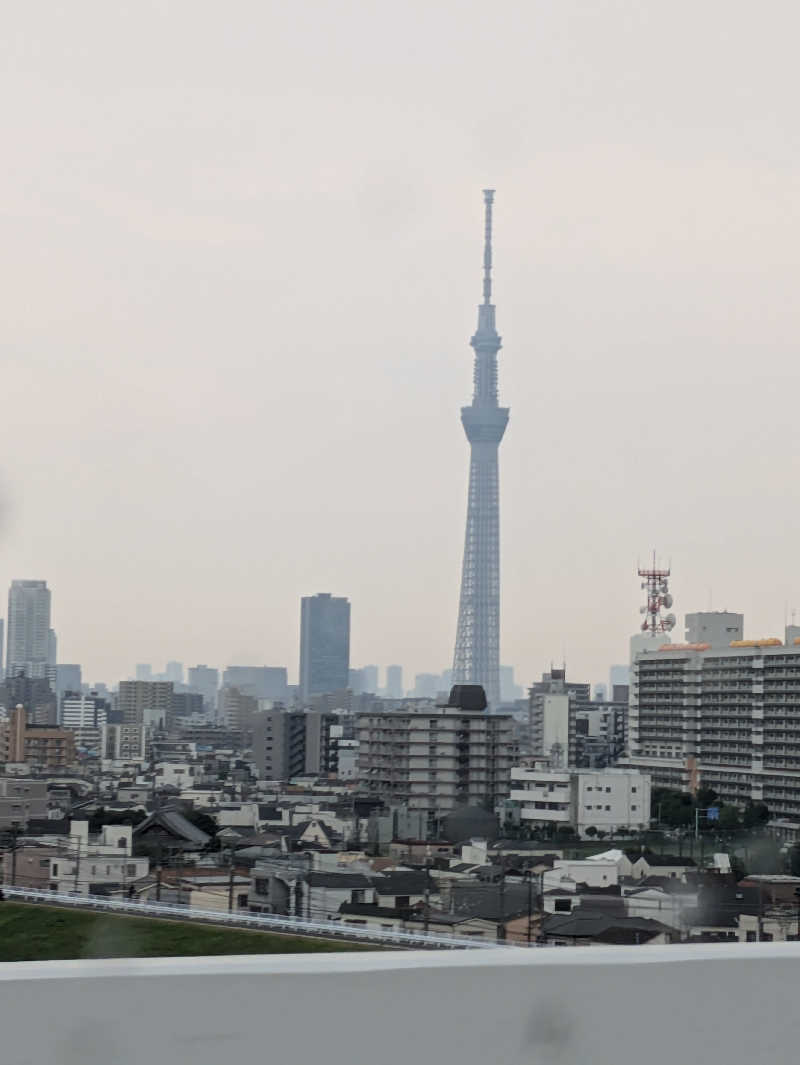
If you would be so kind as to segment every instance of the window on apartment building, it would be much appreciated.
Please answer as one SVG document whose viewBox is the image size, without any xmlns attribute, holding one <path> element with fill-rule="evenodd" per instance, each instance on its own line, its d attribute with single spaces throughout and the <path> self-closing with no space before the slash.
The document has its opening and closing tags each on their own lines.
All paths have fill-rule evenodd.
<svg viewBox="0 0 800 1065">
<path fill-rule="evenodd" d="M 605 808 L 606 811 L 610 811 L 611 810 L 611 806 L 610 805 L 606 805 Z"/>
<path fill-rule="evenodd" d="M 48 867 L 49 865 L 49 859 L 40 859 L 39 863 L 40 867 Z"/>
<path fill-rule="evenodd" d="M 54 876 L 58 876 L 58 864 L 54 864 L 52 868 L 52 875 Z"/>
<path fill-rule="evenodd" d="M 636 806 L 635 804 L 631 806 L 632 811 L 636 811 L 637 809 L 637 804 Z"/>
</svg>

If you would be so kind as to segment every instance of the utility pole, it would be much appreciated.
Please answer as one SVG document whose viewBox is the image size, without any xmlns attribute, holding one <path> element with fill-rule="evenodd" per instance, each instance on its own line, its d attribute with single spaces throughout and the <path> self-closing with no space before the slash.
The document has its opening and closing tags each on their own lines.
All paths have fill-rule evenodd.
<svg viewBox="0 0 800 1065">
<path fill-rule="evenodd" d="M 229 856 L 229 872 L 228 895 L 228 914 L 232 913 L 233 909 L 234 877 L 234 842 L 231 841 Z"/>
<path fill-rule="evenodd" d="M 75 864 L 74 887 L 74 892 L 78 894 L 79 888 L 79 876 L 80 854 L 80 836 L 75 836 L 76 848 Z"/>
<path fill-rule="evenodd" d="M 498 940 L 506 940 L 505 915 L 505 860 L 501 855 L 501 876 L 499 888 L 499 909 Z"/>
<path fill-rule="evenodd" d="M 429 932 L 430 920 L 430 866 L 431 860 L 430 845 L 426 849 L 426 862 L 425 866 L 426 876 L 426 880 L 424 896 L 424 932 L 427 937 Z"/>
<path fill-rule="evenodd" d="M 530 947 L 532 939 L 532 894 L 533 870 L 530 866 L 527 871 L 528 885 L 528 911 L 527 934 L 527 943 Z"/>
<path fill-rule="evenodd" d="M 17 850 L 18 828 L 16 825 L 12 827 L 12 859 L 11 882 L 12 886 L 14 886 L 16 882 Z"/>
</svg>

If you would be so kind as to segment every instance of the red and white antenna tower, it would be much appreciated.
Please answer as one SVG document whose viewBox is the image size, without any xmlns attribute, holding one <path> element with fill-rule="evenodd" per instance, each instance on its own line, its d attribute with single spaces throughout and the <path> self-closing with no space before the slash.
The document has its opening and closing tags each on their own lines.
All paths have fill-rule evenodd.
<svg viewBox="0 0 800 1065">
<path fill-rule="evenodd" d="M 675 615 L 671 613 L 664 614 L 663 610 L 669 610 L 673 603 L 673 598 L 669 591 L 668 580 L 670 576 L 670 568 L 658 569 L 656 562 L 656 556 L 654 551 L 652 568 L 638 568 L 638 575 L 642 580 L 641 588 L 646 591 L 646 604 L 640 607 L 640 613 L 645 616 L 641 626 L 642 631 L 654 637 L 670 633 L 676 623 Z"/>
</svg>

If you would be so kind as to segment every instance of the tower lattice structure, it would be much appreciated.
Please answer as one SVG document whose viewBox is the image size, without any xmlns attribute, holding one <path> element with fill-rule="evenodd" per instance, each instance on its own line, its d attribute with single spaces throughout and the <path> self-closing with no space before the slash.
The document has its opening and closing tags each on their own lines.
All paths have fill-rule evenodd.
<svg viewBox="0 0 800 1065">
<path fill-rule="evenodd" d="M 499 507 L 498 449 L 508 423 L 509 409 L 498 406 L 497 355 L 502 343 L 495 326 L 495 308 L 491 301 L 492 237 L 492 217 L 494 190 L 484 190 L 485 219 L 483 273 L 483 299 L 478 312 L 478 327 L 470 342 L 474 352 L 474 384 L 472 404 L 461 409 L 461 419 L 470 447 L 470 464 L 467 517 L 459 609 L 453 668 L 453 682 L 482 684 L 491 707 L 499 704 L 499 637 L 500 613 Z"/>
</svg>

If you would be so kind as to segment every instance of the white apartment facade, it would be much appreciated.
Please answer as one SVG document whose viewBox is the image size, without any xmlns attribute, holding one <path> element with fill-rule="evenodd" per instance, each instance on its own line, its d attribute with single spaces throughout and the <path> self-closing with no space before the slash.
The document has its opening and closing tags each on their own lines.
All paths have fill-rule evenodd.
<svg viewBox="0 0 800 1065">
<path fill-rule="evenodd" d="M 149 858 L 132 856 L 132 828 L 128 826 L 104 826 L 100 837 L 89 837 L 87 821 L 72 823 L 70 836 L 56 844 L 56 853 L 46 856 L 49 863 L 49 889 L 54 892 L 64 893 L 125 895 L 130 888 L 149 874 Z"/>
<path fill-rule="evenodd" d="M 723 648 L 704 643 L 664 646 L 659 650 L 636 656 L 629 723 L 629 752 L 624 764 L 650 774 L 654 784 L 694 792 L 702 785 L 713 787 L 723 801 L 741 806 L 749 800 L 765 802 L 774 817 L 800 818 L 800 645 L 773 639 L 735 641 Z"/>
<path fill-rule="evenodd" d="M 611 835 L 619 830 L 638 831 L 648 826 L 650 815 L 651 784 L 649 776 L 634 769 L 552 769 L 541 764 L 534 767 L 516 766 L 511 769 L 511 800 L 519 804 L 521 821 L 533 828 L 543 828 L 550 824 L 572 827 L 582 837 L 587 837 L 590 827 Z"/>
<path fill-rule="evenodd" d="M 98 752 L 102 750 L 103 727 L 107 722 L 107 713 L 104 701 L 89 694 L 70 693 L 63 697 L 61 710 L 62 726 L 75 732 L 76 747 Z"/>
</svg>

